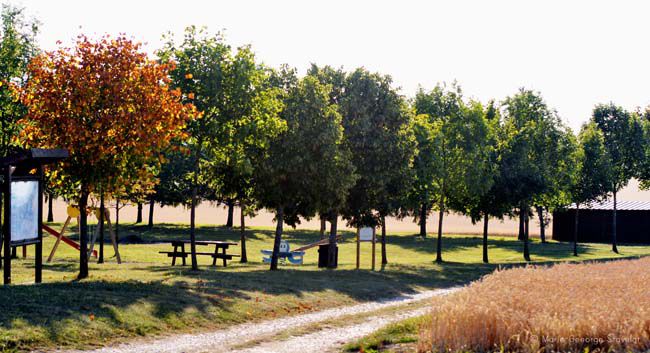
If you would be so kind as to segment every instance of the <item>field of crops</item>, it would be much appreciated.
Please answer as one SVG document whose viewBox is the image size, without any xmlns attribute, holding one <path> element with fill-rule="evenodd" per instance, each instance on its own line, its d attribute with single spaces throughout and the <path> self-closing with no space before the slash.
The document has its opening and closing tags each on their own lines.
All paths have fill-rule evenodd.
<svg viewBox="0 0 650 353">
<path fill-rule="evenodd" d="M 650 258 L 602 263 L 574 264 L 560 264 L 550 267 L 532 267 L 511 269 L 496 272 L 472 284 L 464 290 L 435 302 L 431 321 L 422 327 L 418 348 L 420 352 L 511 351 L 527 352 L 554 351 L 590 352 L 625 351 L 637 352 L 650 350 Z"/>
</svg>

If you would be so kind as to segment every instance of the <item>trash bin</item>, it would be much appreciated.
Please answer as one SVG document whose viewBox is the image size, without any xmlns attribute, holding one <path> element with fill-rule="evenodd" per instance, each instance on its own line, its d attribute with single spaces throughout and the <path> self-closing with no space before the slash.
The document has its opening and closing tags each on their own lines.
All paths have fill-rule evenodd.
<svg viewBox="0 0 650 353">
<path fill-rule="evenodd" d="M 318 267 L 320 268 L 327 267 L 328 263 L 328 257 L 329 245 L 320 245 L 318 251 Z M 336 268 L 338 264 L 338 246 L 335 246 L 334 263 L 334 267 Z"/>
</svg>

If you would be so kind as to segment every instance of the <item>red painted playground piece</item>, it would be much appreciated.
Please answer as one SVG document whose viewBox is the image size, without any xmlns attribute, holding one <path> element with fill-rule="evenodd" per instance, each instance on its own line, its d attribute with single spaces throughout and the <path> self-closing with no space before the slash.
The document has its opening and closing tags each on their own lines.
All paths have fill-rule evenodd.
<svg viewBox="0 0 650 353">
<path fill-rule="evenodd" d="M 47 232 L 61 240 L 68 245 L 78 250 L 80 249 L 80 245 L 76 242 L 65 236 L 48 226 L 44 224 L 42 226 L 43 230 L 47 231 Z M 97 257 L 97 251 L 93 250 L 92 254 L 96 259 Z"/>
</svg>

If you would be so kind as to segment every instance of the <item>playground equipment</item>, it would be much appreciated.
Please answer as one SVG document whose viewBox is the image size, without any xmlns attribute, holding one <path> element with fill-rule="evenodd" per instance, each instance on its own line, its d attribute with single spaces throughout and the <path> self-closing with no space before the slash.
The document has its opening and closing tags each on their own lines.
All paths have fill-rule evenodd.
<svg viewBox="0 0 650 353">
<path fill-rule="evenodd" d="M 290 251 L 290 247 L 288 241 L 282 240 L 280 244 L 280 249 L 278 255 L 278 260 L 282 263 L 288 261 L 292 264 L 299 265 L 303 263 L 303 257 L 305 253 L 304 251 Z M 261 250 L 261 253 L 264 255 L 263 260 L 264 263 L 270 263 L 272 259 L 273 250 Z"/>
<path fill-rule="evenodd" d="M 53 247 L 47 260 L 48 263 L 51 262 L 56 252 L 61 241 L 74 248 L 80 250 L 79 244 L 64 235 L 67 228 L 74 217 L 75 217 L 80 228 L 80 212 L 77 206 L 68 205 L 67 210 L 67 218 L 59 232 L 45 225 L 42 226 L 44 230 L 56 237 L 57 239 Z M 118 264 L 121 264 L 121 257 L 119 253 L 116 236 L 114 232 L 110 218 L 110 211 L 105 208 L 104 219 L 106 220 L 111 240 L 115 253 Z M 97 257 L 97 251 L 93 248 L 99 235 L 99 227 L 94 227 L 94 231 L 91 231 L 90 246 L 88 253 L 89 256 Z M 99 208 L 92 207 L 89 208 L 98 220 L 100 219 L 100 212 Z M 78 230 L 81 234 L 81 229 Z"/>
<path fill-rule="evenodd" d="M 319 246 L 329 245 L 329 239 L 327 238 L 311 243 L 291 251 L 288 241 L 282 240 L 280 244 L 280 249 L 278 255 L 278 260 L 282 263 L 288 261 L 292 264 L 299 265 L 303 263 L 303 258 L 306 250 Z M 261 250 L 261 253 L 264 255 L 263 260 L 264 263 L 270 263 L 272 258 L 273 252 L 272 250 Z M 341 235 L 337 235 L 337 242 L 342 239 Z"/>
</svg>

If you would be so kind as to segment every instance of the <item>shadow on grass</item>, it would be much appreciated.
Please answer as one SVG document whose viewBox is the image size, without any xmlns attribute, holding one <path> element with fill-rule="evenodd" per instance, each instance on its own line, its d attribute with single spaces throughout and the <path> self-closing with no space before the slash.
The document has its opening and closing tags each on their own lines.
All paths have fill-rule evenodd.
<svg viewBox="0 0 650 353">
<path fill-rule="evenodd" d="M 532 240 L 529 244 L 530 253 L 533 260 L 540 257 L 558 260 L 573 260 L 573 244 L 565 242 L 552 242 L 542 243 L 536 240 Z M 424 254 L 430 254 L 434 259 L 436 250 L 436 236 L 431 236 L 424 239 L 415 234 L 411 236 L 387 237 L 388 243 L 412 251 L 418 252 Z M 444 260 L 445 253 L 476 250 L 482 248 L 482 237 L 478 236 L 450 237 L 443 236 L 442 241 L 442 251 Z M 523 242 L 514 237 L 499 237 L 498 239 L 488 238 L 488 249 L 496 249 L 510 251 L 516 253 L 523 253 Z M 578 253 L 582 256 L 587 256 L 596 254 L 599 250 L 591 244 L 584 244 L 578 243 Z"/>
</svg>

